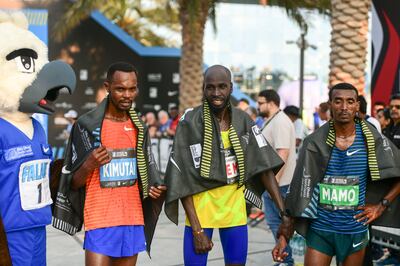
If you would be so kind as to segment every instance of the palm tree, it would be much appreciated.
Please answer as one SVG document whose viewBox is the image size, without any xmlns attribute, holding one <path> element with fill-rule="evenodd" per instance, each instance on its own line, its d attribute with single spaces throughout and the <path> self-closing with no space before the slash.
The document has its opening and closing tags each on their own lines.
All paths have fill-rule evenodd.
<svg viewBox="0 0 400 266">
<path fill-rule="evenodd" d="M 207 18 L 211 17 L 215 29 L 215 5 L 218 0 L 178 0 L 179 8 L 179 18 L 182 28 L 182 44 L 180 66 L 180 95 L 179 93 L 180 107 L 181 111 L 187 108 L 199 105 L 202 99 L 203 67 L 203 45 L 204 31 Z"/>
<path fill-rule="evenodd" d="M 367 47 L 368 19 L 368 13 L 370 6 L 370 0 L 360 0 L 356 1 L 348 0 L 304 0 L 300 1 L 292 0 L 270 0 L 267 4 L 284 7 L 290 17 L 294 19 L 300 26 L 305 25 L 307 28 L 307 24 L 299 9 L 316 9 L 321 13 L 330 15 L 331 25 L 331 43 L 329 83 L 330 87 L 341 82 L 347 82 L 352 84 L 358 89 L 360 93 L 363 93 L 365 86 L 365 74 Z"/>
<path fill-rule="evenodd" d="M 165 27 L 173 32 L 179 32 L 180 28 L 179 26 L 177 9 L 172 6 L 168 0 L 154 0 L 146 5 L 140 0 L 77 0 L 70 4 L 67 8 L 63 18 L 55 26 L 54 37 L 59 41 L 63 40 L 69 31 L 78 25 L 82 21 L 88 17 L 93 10 L 99 10 L 108 18 L 141 43 L 146 46 L 177 46 L 178 44 L 172 40 L 167 39 L 158 34 L 154 30 L 154 26 L 160 26 Z"/>
<path fill-rule="evenodd" d="M 370 0 L 360 0 L 356 1 L 348 0 L 331 0 L 331 27 L 332 25 L 331 40 L 330 67 L 329 81 L 330 86 L 342 82 L 347 82 L 352 84 L 358 89 L 360 93 L 363 93 L 365 86 L 365 74 L 367 47 L 368 19 L 368 13 L 370 6 Z"/>
</svg>

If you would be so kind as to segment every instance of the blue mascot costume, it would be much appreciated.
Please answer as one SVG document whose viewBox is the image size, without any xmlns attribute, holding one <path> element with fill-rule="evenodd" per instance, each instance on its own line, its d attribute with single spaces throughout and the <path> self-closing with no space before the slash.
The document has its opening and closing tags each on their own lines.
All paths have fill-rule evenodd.
<svg viewBox="0 0 400 266">
<path fill-rule="evenodd" d="M 70 66 L 60 61 L 48 62 L 47 53 L 47 47 L 32 33 L 27 30 L 28 24 L 26 17 L 21 13 L 7 13 L 0 11 L 0 160 L 0 265 L 46 265 L 46 231 L 45 226 L 51 223 L 51 206 L 52 202 L 50 192 L 50 166 L 52 162 L 52 153 L 44 130 L 38 121 L 31 117 L 33 113 L 52 114 L 54 110 L 54 102 L 57 98 L 60 89 L 67 88 L 71 94 L 75 88 L 76 80 L 74 72 Z"/>
</svg>

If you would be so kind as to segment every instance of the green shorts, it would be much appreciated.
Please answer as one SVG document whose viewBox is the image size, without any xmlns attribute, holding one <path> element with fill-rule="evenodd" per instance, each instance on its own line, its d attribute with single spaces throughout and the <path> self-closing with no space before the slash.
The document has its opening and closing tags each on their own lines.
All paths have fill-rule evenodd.
<svg viewBox="0 0 400 266">
<path fill-rule="evenodd" d="M 307 246 L 314 249 L 327 255 L 332 256 L 336 255 L 336 261 L 342 262 L 350 255 L 366 247 L 369 241 L 369 231 L 355 234 L 348 234 L 336 233 L 324 231 L 317 231 L 309 228 L 306 237 L 306 242 Z"/>
</svg>

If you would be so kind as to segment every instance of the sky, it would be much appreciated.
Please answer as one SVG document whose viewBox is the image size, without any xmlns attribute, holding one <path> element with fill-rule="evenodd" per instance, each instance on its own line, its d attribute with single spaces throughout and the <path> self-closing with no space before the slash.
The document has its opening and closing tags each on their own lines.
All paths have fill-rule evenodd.
<svg viewBox="0 0 400 266">
<path fill-rule="evenodd" d="M 294 44 L 286 44 L 286 41 L 296 41 L 300 35 L 300 29 L 286 14 L 285 10 L 277 7 L 254 5 L 232 4 L 218 4 L 216 13 L 217 33 L 214 32 L 209 20 L 206 25 L 204 44 L 204 62 L 209 65 L 214 64 L 222 64 L 228 66 L 240 66 L 244 68 L 256 66 L 257 72 L 266 67 L 272 70 L 282 70 L 288 73 L 291 77 L 295 78 L 299 76 L 300 49 Z M 305 73 L 316 73 L 320 79 L 326 81 L 328 75 L 330 44 L 330 33 L 331 29 L 328 17 L 324 17 L 320 15 L 313 15 L 309 17 L 312 24 L 306 37 L 309 43 L 317 46 L 317 50 L 307 49 L 305 53 Z"/>
</svg>

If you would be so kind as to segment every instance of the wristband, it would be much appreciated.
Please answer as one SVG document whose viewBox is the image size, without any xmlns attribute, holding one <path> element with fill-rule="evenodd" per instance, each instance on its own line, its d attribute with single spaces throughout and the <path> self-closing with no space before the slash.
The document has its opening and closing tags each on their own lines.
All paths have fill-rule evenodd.
<svg viewBox="0 0 400 266">
<path fill-rule="evenodd" d="M 196 231 L 192 230 L 193 234 L 195 235 L 199 235 L 205 231 L 202 229 L 198 231 Z"/>
</svg>

